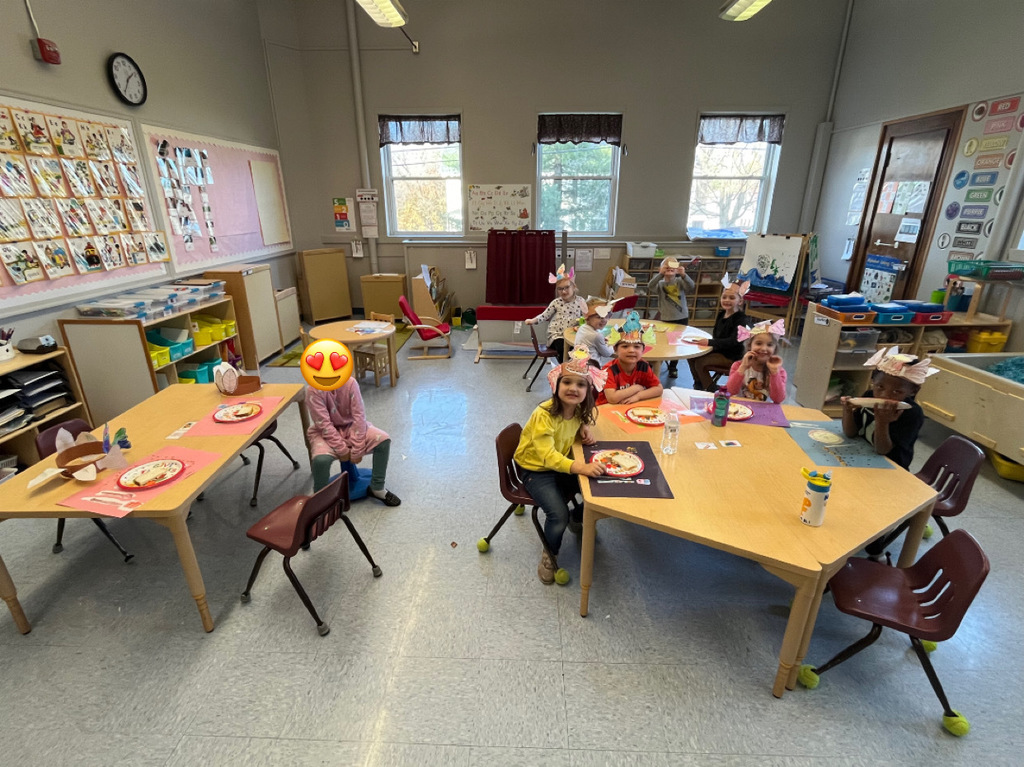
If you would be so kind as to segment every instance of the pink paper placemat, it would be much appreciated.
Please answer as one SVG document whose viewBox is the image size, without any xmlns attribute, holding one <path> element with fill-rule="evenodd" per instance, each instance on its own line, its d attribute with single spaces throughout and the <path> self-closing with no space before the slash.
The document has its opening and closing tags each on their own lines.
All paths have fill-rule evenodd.
<svg viewBox="0 0 1024 767">
<path fill-rule="evenodd" d="M 79 492 L 57 503 L 69 508 L 96 513 L 111 517 L 121 518 L 159 496 L 161 492 L 220 458 L 219 454 L 174 446 L 163 448 L 132 463 L 127 469 L 104 472 L 102 476 Z M 153 488 L 131 491 L 122 490 L 117 484 L 119 477 L 132 467 L 154 460 L 172 458 L 185 462 L 186 466 L 184 472 L 173 480 Z"/>
<path fill-rule="evenodd" d="M 267 397 L 247 397 L 227 399 L 220 405 L 198 421 L 184 436 L 218 436 L 246 434 L 251 434 L 258 429 L 262 429 L 270 418 L 270 413 L 283 398 L 279 396 L 269 396 Z M 249 420 L 233 423 L 220 423 L 213 419 L 214 413 L 224 407 L 249 402 L 258 402 L 264 410 L 258 416 Z"/>
</svg>

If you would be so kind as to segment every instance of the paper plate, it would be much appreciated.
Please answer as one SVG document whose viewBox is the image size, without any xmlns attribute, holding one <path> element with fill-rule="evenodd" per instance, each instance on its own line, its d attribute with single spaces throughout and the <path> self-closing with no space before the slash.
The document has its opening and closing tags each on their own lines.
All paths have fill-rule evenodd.
<svg viewBox="0 0 1024 767">
<path fill-rule="evenodd" d="M 639 406 L 628 409 L 625 413 L 628 419 L 638 424 L 648 426 L 664 426 L 666 419 L 666 413 L 661 408 L 646 406 Z"/>
<path fill-rule="evenodd" d="M 168 458 L 150 461 L 127 469 L 118 479 L 117 483 L 120 488 L 126 490 L 136 490 L 153 488 L 171 481 L 178 477 L 185 469 L 185 464 L 178 459 Z"/>
<path fill-rule="evenodd" d="M 219 423 L 236 423 L 246 421 L 259 416 L 262 411 L 262 406 L 257 403 L 239 403 L 218 409 L 214 414 L 213 419 Z"/>
<path fill-rule="evenodd" d="M 638 456 L 630 452 L 614 449 L 597 451 L 591 459 L 591 463 L 601 463 L 605 467 L 607 475 L 613 477 L 631 477 L 642 473 L 644 469 L 644 463 Z"/>
<path fill-rule="evenodd" d="M 822 444 L 829 445 L 839 445 L 844 443 L 844 437 L 826 429 L 813 429 L 808 432 L 808 437 L 813 440 Z"/>
<path fill-rule="evenodd" d="M 729 406 L 728 420 L 733 421 L 740 421 L 747 420 L 753 417 L 754 413 L 751 408 L 741 403 L 731 402 Z M 705 407 L 705 411 L 711 415 L 714 411 L 714 405 L 712 400 Z"/>
<path fill-rule="evenodd" d="M 869 407 L 873 409 L 878 404 L 893 401 L 882 398 L 868 397 L 854 397 L 847 400 L 851 405 L 862 407 Z M 896 410 L 907 410 L 911 408 L 911 404 L 901 401 L 896 406 Z"/>
</svg>

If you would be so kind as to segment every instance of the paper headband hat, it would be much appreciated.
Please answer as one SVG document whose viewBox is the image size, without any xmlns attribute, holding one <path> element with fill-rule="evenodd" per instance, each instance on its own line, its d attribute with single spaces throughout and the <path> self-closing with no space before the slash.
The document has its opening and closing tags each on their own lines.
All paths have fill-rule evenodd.
<svg viewBox="0 0 1024 767">
<path fill-rule="evenodd" d="M 613 328 L 608 335 L 608 342 L 614 346 L 621 342 L 644 344 L 644 354 L 651 350 L 656 342 L 656 336 L 653 324 L 644 328 L 639 320 L 639 314 L 635 311 L 631 311 L 620 328 Z"/>
<path fill-rule="evenodd" d="M 908 380 L 918 385 L 923 384 L 926 378 L 940 371 L 931 367 L 931 358 L 919 359 L 911 355 L 899 353 L 897 346 L 889 349 L 881 349 L 863 364 L 867 367 L 873 367 L 887 374 Z"/>
<path fill-rule="evenodd" d="M 564 264 L 563 264 L 558 267 L 556 274 L 549 274 L 549 283 L 555 284 L 563 280 L 574 280 L 574 268 L 570 268 L 567 273 Z"/>
<path fill-rule="evenodd" d="M 591 299 L 587 301 L 588 307 L 586 315 L 587 319 L 595 314 L 603 318 L 607 317 L 613 310 L 615 301 L 607 302 L 603 299 Z"/>
<path fill-rule="evenodd" d="M 557 391 L 557 382 L 560 377 L 566 375 L 575 375 L 588 379 L 598 392 L 602 391 L 608 375 L 607 371 L 590 364 L 590 350 L 584 344 L 573 348 L 565 362 L 551 370 L 548 374 L 548 380 L 553 392 Z"/>
<path fill-rule="evenodd" d="M 739 282 L 731 280 L 727 271 L 721 281 L 724 290 L 734 289 L 742 299 L 750 288 L 750 281 Z"/>
<path fill-rule="evenodd" d="M 750 328 L 743 326 L 737 327 L 737 341 L 743 341 L 758 334 L 768 333 L 776 337 L 785 336 L 784 319 L 779 319 L 772 323 L 768 320 L 758 323 Z"/>
</svg>

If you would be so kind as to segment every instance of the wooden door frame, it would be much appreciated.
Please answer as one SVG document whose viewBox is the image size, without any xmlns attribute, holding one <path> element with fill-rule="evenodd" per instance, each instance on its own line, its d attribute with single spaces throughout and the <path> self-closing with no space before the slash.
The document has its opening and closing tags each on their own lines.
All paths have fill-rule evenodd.
<svg viewBox="0 0 1024 767">
<path fill-rule="evenodd" d="M 847 276 L 847 287 L 851 290 L 858 289 L 864 271 L 870 235 L 870 226 L 873 222 L 881 192 L 884 169 L 880 167 L 887 143 L 893 138 L 946 128 L 950 116 L 958 117 L 942 154 L 936 176 L 929 194 L 929 202 L 923 214 L 923 225 L 919 237 L 917 254 L 907 276 L 904 291 L 909 296 L 916 295 L 922 276 L 951 172 L 959 146 L 959 142 L 967 112 L 967 105 L 885 122 L 882 125 L 863 216 L 858 231 L 853 257 Z M 923 254 L 924 258 L 916 257 Z"/>
</svg>

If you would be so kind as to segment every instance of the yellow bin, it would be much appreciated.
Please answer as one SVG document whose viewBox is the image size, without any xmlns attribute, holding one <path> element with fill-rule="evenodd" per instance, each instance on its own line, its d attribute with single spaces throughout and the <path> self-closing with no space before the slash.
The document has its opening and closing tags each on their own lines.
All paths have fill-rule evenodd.
<svg viewBox="0 0 1024 767">
<path fill-rule="evenodd" d="M 1019 464 L 1005 457 L 993 450 L 987 450 L 990 460 L 999 476 L 1013 481 L 1024 482 L 1024 465 Z"/>
</svg>

